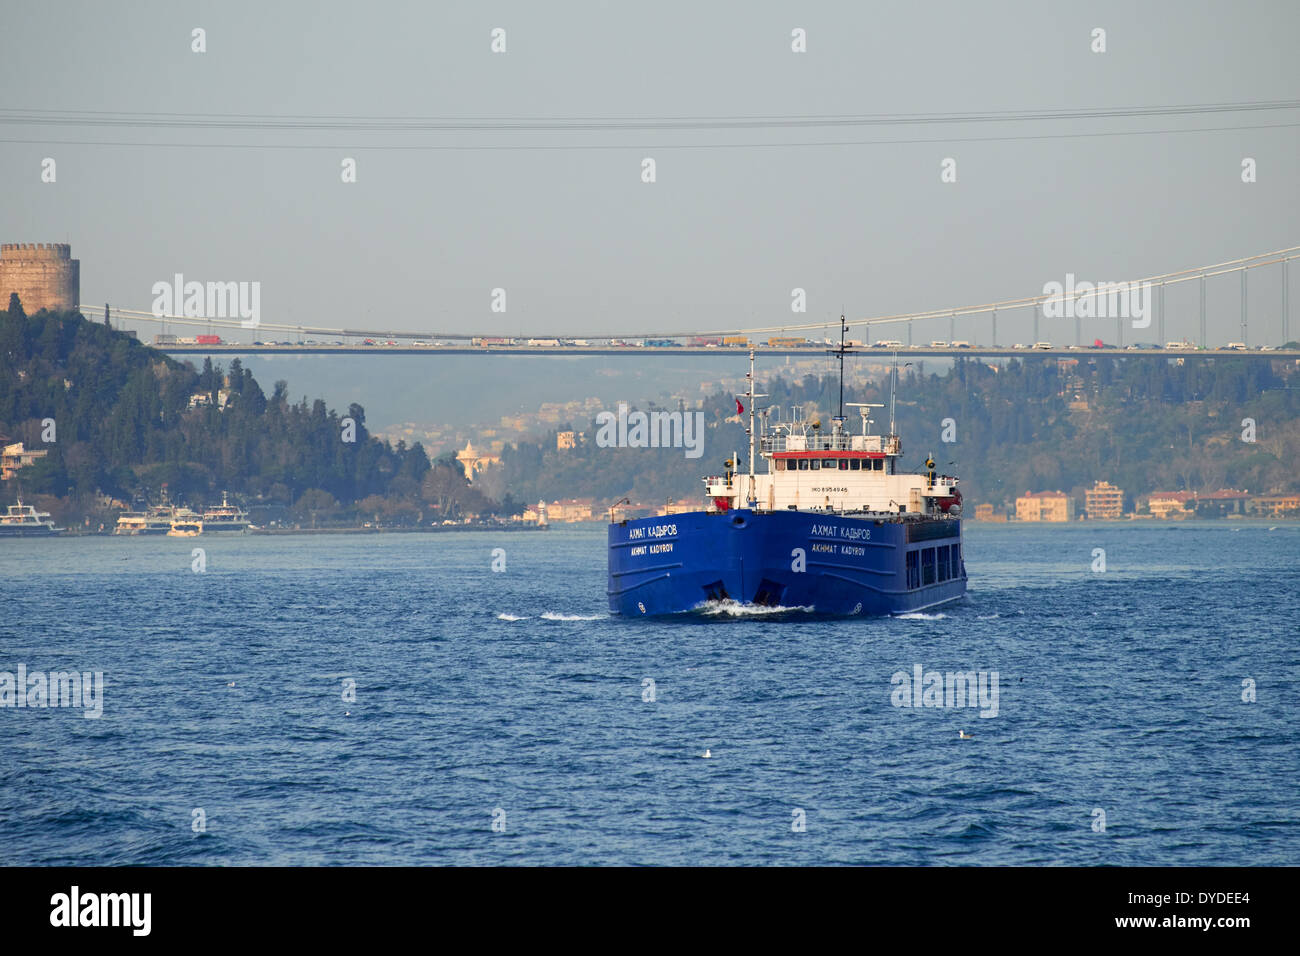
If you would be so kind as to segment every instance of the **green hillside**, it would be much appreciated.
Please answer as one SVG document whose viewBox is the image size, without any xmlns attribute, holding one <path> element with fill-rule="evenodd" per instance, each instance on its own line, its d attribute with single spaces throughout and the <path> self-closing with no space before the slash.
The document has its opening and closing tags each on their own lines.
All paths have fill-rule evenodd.
<svg viewBox="0 0 1300 956">
<path fill-rule="evenodd" d="M 205 361 L 201 369 L 176 361 L 126 335 L 72 313 L 25 315 L 13 301 L 0 316 L 0 434 L 49 455 L 19 473 L 23 494 L 53 496 L 64 521 L 100 515 L 96 492 L 130 503 L 134 499 L 157 501 L 165 486 L 170 497 L 196 506 L 217 500 L 224 489 L 249 500 L 282 506 L 304 505 L 327 514 L 368 499 L 407 498 L 417 502 L 432 467 L 421 446 L 390 445 L 367 434 L 364 409 L 354 403 L 342 416 L 319 400 L 291 402 L 286 382 L 276 382 L 269 396 L 236 358 L 225 371 Z M 345 418 L 352 419 L 354 441 L 345 441 Z M 43 440 L 53 419 L 54 441 Z"/>
</svg>

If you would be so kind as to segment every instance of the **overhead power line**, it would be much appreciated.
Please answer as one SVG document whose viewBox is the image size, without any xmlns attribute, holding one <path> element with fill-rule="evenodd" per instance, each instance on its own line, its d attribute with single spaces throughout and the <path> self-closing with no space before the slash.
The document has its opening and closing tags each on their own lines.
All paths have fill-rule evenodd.
<svg viewBox="0 0 1300 956">
<path fill-rule="evenodd" d="M 1147 130 L 1106 131 L 1086 133 L 1057 133 L 971 137 L 949 136 L 926 138 L 824 141 L 667 143 L 632 142 L 619 144 L 574 143 L 554 144 L 367 144 L 358 143 L 328 144 L 290 144 L 210 142 L 174 142 L 24 139 L 0 139 L 0 144 L 55 146 L 70 146 L 197 149 L 370 151 L 392 152 L 413 151 L 513 151 L 674 150 L 785 149 L 897 145 L 1001 142 L 1227 132 L 1249 130 L 1300 128 L 1300 122 Z"/>
<path fill-rule="evenodd" d="M 428 117 L 214 113 L 166 113 L 0 108 L 0 124 L 34 126 L 283 131 L 415 132 L 586 132 L 705 131 L 1039 122 L 1295 110 L 1300 108 L 1300 99 L 1287 100 L 1066 109 L 920 113 L 782 115 L 755 116 L 545 117 Z"/>
</svg>

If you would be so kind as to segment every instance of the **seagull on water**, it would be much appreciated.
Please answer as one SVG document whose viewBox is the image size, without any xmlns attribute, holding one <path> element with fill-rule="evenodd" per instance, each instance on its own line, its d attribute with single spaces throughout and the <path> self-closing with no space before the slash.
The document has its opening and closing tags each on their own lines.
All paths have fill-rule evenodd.
<svg viewBox="0 0 1300 956">
<path fill-rule="evenodd" d="M 968 734 L 963 730 L 959 730 L 959 739 L 973 739 L 974 734 Z"/>
</svg>

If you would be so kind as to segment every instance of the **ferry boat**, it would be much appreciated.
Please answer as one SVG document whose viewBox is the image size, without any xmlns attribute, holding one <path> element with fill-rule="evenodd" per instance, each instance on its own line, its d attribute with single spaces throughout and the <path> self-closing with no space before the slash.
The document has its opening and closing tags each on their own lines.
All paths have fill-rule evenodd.
<svg viewBox="0 0 1300 956">
<path fill-rule="evenodd" d="M 118 517 L 113 534 L 118 535 L 142 535 L 148 533 L 148 516 L 143 512 L 124 512 Z"/>
<path fill-rule="evenodd" d="M 118 517 L 113 534 L 118 535 L 165 535 L 170 532 L 176 509 L 170 504 L 151 506 L 146 511 L 124 512 Z"/>
<path fill-rule="evenodd" d="M 56 528 L 48 512 L 37 511 L 34 507 L 23 503 L 22 499 L 18 497 L 17 504 L 7 506 L 6 512 L 0 516 L 0 537 L 33 536 L 47 536 L 55 534 L 60 530 Z"/>
<path fill-rule="evenodd" d="M 177 509 L 166 536 L 177 537 L 195 537 L 201 535 L 204 530 L 204 523 L 201 516 L 188 509 Z"/>
<path fill-rule="evenodd" d="M 237 506 L 229 503 L 227 494 L 223 492 L 223 497 L 220 505 L 205 509 L 202 519 L 203 528 L 204 532 L 245 532 L 249 527 L 248 513 Z"/>
<path fill-rule="evenodd" d="M 839 412 L 827 433 L 818 422 L 794 420 L 769 427 L 770 409 L 761 416 L 762 434 L 756 433 L 754 357 L 751 349 L 748 391 L 749 469 L 740 473 L 734 455 L 723 475 L 704 478 L 707 505 L 699 511 L 616 521 L 608 526 L 608 602 L 612 614 L 637 617 L 687 612 L 726 602 L 770 608 L 797 608 L 830 615 L 884 615 L 919 611 L 964 598 L 966 585 L 958 478 L 938 474 L 931 458 L 924 473 L 902 473 L 895 469 L 903 448 L 892 415 L 898 368 L 892 372 L 889 435 L 871 434 L 870 410 L 883 405 L 848 403 L 861 411 L 861 433 L 853 435 L 845 424 L 843 393 L 844 325 L 841 321 Z M 756 471 L 756 451 L 767 465 L 765 473 Z"/>
</svg>

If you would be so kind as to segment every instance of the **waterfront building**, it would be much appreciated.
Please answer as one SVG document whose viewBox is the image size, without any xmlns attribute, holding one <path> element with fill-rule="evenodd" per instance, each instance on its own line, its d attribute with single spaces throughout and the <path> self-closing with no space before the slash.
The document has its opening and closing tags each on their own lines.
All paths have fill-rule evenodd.
<svg viewBox="0 0 1300 956">
<path fill-rule="evenodd" d="M 36 461 L 49 455 L 47 450 L 26 450 L 22 442 L 2 446 L 4 450 L 0 454 L 0 480 L 10 480 L 19 469 L 30 466 Z"/>
<path fill-rule="evenodd" d="M 1106 481 L 1095 481 L 1093 488 L 1085 490 L 1085 513 L 1089 520 L 1112 520 L 1120 518 L 1123 512 L 1124 491 Z"/>
<path fill-rule="evenodd" d="M 1154 517 L 1165 520 L 1172 519 L 1180 519 L 1193 516 L 1195 512 L 1195 496 L 1193 492 L 1184 491 L 1170 492 L 1157 491 L 1151 493 L 1148 497 L 1148 510 Z"/>
<path fill-rule="evenodd" d="M 1277 495 L 1258 496 L 1251 500 L 1256 513 L 1263 517 L 1273 518 L 1292 517 L 1300 517 L 1300 494 L 1281 494 Z"/>
<path fill-rule="evenodd" d="M 1075 513 L 1074 500 L 1060 490 L 1033 493 L 1029 492 L 1016 499 L 1016 520 L 1032 522 L 1065 522 L 1073 520 Z"/>
</svg>

